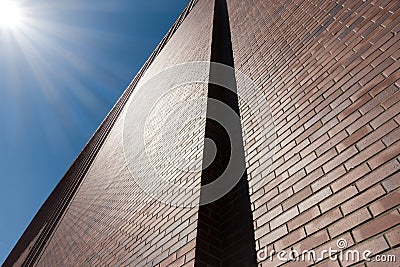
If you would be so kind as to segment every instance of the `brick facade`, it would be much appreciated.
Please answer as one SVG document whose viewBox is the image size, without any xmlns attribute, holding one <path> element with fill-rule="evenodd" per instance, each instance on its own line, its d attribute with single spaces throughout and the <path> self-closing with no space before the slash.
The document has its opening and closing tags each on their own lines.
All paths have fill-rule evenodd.
<svg viewBox="0 0 400 267">
<path fill-rule="evenodd" d="M 228 4 L 230 16 L 235 67 L 249 76 L 261 87 L 270 105 L 275 124 L 275 154 L 272 166 L 266 171 L 262 160 L 250 152 L 257 149 L 257 134 L 255 129 L 252 135 L 244 135 L 257 249 L 267 246 L 276 250 L 288 248 L 314 249 L 319 250 L 326 248 L 340 238 L 345 238 L 351 248 L 367 247 L 375 254 L 395 254 L 399 259 L 399 234 L 396 242 L 391 242 L 386 236 L 394 236 L 400 224 L 399 157 L 400 67 L 399 62 L 400 50 L 399 27 L 400 3 L 396 1 L 269 1 L 230 0 Z M 347 266 L 347 262 L 330 261 L 323 259 L 320 266 Z M 256 127 L 244 118 L 242 124 L 251 130 Z M 273 266 L 280 263 L 267 261 L 262 266 Z M 266 179 L 262 187 L 257 187 L 257 181 Z M 294 266 L 302 266 L 297 262 Z M 390 263 L 380 263 L 386 266 Z"/>
<path fill-rule="evenodd" d="M 219 28 L 217 20 L 221 16 L 213 0 L 192 1 L 127 90 L 124 95 L 39 212 L 6 261 L 4 265 L 72 266 L 103 265 L 122 266 L 255 266 L 255 253 L 266 247 L 270 250 L 314 250 L 318 253 L 329 247 L 336 248 L 338 240 L 345 239 L 348 249 L 371 250 L 373 255 L 397 255 L 397 264 L 360 261 L 356 266 L 397 266 L 400 259 L 400 126 L 400 63 L 400 5 L 399 1 L 245 0 L 216 0 L 217 4 L 226 4 L 227 18 L 225 28 Z M 224 197 L 212 204 L 198 207 L 175 207 L 166 203 L 175 196 L 166 194 L 159 201 L 147 196 L 132 178 L 124 157 L 122 135 L 128 100 L 134 98 L 133 89 L 163 69 L 185 62 L 210 60 L 231 65 L 254 81 L 269 106 L 257 105 L 257 96 L 238 86 L 239 104 L 246 172 L 236 187 Z M 214 134 L 218 144 L 225 142 L 205 118 L 190 125 L 196 130 L 191 142 L 182 142 L 186 157 L 203 158 L 204 136 Z M 329 259 L 325 257 L 301 262 L 288 262 L 284 266 L 347 266 L 356 262 Z M 188 178 L 173 170 L 169 176 L 182 183 L 189 179 L 199 184 L 212 179 L 207 171 L 190 173 Z M 211 87 L 197 86 L 175 100 L 183 101 L 194 95 L 204 100 L 213 96 Z M 269 258 L 257 261 L 260 266 L 279 266 L 284 262 Z M 260 117 L 274 124 L 261 124 L 253 119 L 250 112 L 257 112 Z M 160 108 L 169 109 L 175 103 L 165 101 Z M 199 200 L 201 192 L 194 190 L 189 196 Z M 231 64 L 225 53 L 227 47 L 232 51 Z M 258 109 L 249 111 L 248 103 L 253 103 Z M 155 125 L 153 131 L 162 131 Z M 226 29 L 229 34 L 221 37 Z"/>
</svg>

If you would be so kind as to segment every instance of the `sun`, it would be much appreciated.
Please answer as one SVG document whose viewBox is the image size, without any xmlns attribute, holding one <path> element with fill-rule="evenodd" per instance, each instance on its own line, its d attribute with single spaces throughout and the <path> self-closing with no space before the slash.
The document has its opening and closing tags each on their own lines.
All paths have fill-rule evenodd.
<svg viewBox="0 0 400 267">
<path fill-rule="evenodd" d="M 11 0 L 0 0 L 0 27 L 14 28 L 19 26 L 21 22 L 22 17 L 21 16 L 21 12 L 20 8 L 16 2 Z"/>
</svg>

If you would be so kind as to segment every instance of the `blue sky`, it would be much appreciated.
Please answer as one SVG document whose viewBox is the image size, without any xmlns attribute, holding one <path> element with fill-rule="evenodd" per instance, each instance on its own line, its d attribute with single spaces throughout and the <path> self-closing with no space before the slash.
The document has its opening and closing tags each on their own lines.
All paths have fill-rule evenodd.
<svg viewBox="0 0 400 267">
<path fill-rule="evenodd" d="M 188 2 L 187 0 L 44 0 L 15 0 L 20 5 L 23 21 L 18 28 L 0 28 L 0 212 L 0 264 L 4 260 L 39 208 L 129 83 Z"/>
</svg>

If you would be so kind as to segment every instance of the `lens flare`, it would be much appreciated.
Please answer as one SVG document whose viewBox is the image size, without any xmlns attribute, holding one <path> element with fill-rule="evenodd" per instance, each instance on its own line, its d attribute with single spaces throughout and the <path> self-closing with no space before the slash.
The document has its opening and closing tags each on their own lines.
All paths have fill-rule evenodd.
<svg viewBox="0 0 400 267">
<path fill-rule="evenodd" d="M 0 27 L 14 28 L 19 26 L 21 22 L 22 19 L 20 7 L 17 5 L 15 1 L 5 0 L 0 0 Z"/>
</svg>

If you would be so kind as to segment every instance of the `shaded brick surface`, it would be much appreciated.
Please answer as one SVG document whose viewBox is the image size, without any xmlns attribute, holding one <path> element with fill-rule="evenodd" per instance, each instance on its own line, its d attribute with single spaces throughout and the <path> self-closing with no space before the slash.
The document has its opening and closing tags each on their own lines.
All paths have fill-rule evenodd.
<svg viewBox="0 0 400 267">
<path fill-rule="evenodd" d="M 319 250 L 329 247 L 336 248 L 336 239 L 345 238 L 351 247 L 365 247 L 377 253 L 396 254 L 390 247 L 398 242 L 393 227 L 400 224 L 398 213 L 400 197 L 397 180 L 399 171 L 399 102 L 400 73 L 399 54 L 400 45 L 399 28 L 400 3 L 396 1 L 271 1 L 230 0 L 228 4 L 229 8 L 235 64 L 237 68 L 255 81 L 268 101 L 275 124 L 275 154 L 273 163 L 269 170 L 263 172 L 261 159 L 254 159 L 250 151 L 262 148 L 252 140 L 257 139 L 257 124 L 243 115 L 242 122 L 252 205 L 257 250 L 266 246 L 275 249 L 296 248 L 301 250 L 315 248 Z M 241 110 L 245 110 L 245 103 L 257 100 L 251 95 L 247 95 L 241 104 Z M 317 266 L 339 266 L 338 262 L 325 261 Z M 276 266 L 283 263 L 267 261 L 261 265 Z M 260 187 L 251 181 L 263 179 L 264 183 Z M 351 263 L 341 262 L 345 267 Z"/>
</svg>

